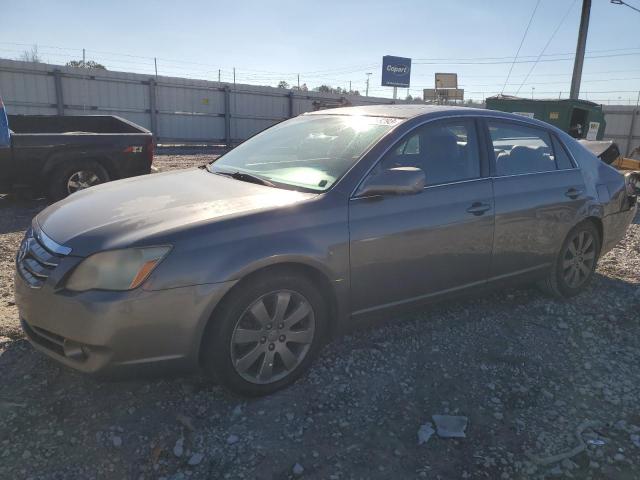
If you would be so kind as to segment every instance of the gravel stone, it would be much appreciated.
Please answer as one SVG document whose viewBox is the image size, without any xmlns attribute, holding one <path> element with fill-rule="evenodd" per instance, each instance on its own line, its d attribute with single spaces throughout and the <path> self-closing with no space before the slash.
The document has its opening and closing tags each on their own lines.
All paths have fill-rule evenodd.
<svg viewBox="0 0 640 480">
<path fill-rule="evenodd" d="M 184 452 L 184 438 L 180 437 L 176 442 L 173 448 L 173 454 L 177 457 L 179 458 L 183 456 Z"/>
<path fill-rule="evenodd" d="M 298 463 L 297 463 L 293 466 L 292 471 L 292 473 L 297 477 L 301 476 L 304 472 L 304 469 L 302 465 Z"/>
<path fill-rule="evenodd" d="M 204 455 L 201 453 L 195 453 L 189 458 L 188 463 L 191 466 L 195 466 L 200 464 L 204 458 Z"/>
</svg>

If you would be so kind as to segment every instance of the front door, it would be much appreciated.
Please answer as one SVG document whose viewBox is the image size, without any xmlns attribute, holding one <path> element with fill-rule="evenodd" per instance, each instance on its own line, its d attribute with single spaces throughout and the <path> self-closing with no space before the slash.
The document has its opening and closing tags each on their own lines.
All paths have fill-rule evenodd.
<svg viewBox="0 0 640 480">
<path fill-rule="evenodd" d="M 350 202 L 350 244 L 352 311 L 356 314 L 426 298 L 434 295 L 484 283 L 489 269 L 494 227 L 493 198 L 491 180 L 481 167 L 481 158 L 476 123 L 472 118 L 431 122 L 418 127 L 393 146 L 371 172 L 369 178 L 381 170 L 398 166 L 411 166 L 424 169 L 428 184 L 420 194 L 353 198 Z"/>
</svg>

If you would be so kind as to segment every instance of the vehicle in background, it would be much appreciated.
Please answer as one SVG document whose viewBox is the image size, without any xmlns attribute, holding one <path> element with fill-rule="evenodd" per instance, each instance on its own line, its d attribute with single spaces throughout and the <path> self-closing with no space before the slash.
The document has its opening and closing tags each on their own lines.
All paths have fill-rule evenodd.
<svg viewBox="0 0 640 480">
<path fill-rule="evenodd" d="M 577 139 L 585 139 L 591 141 L 602 140 L 606 125 L 605 118 L 601 105 L 585 100 L 561 99 L 530 99 L 506 95 L 498 95 L 486 99 L 486 109 L 514 113 L 543 121 L 555 126 Z"/>
<path fill-rule="evenodd" d="M 585 100 L 559 99 L 529 99 L 505 95 L 498 95 L 486 99 L 486 109 L 514 113 L 546 122 L 559 128 L 578 140 L 581 144 L 604 162 L 619 170 L 630 171 L 640 171 L 640 161 L 623 157 L 616 142 L 608 140 L 603 140 L 606 124 L 604 113 L 601 105 Z"/>
<path fill-rule="evenodd" d="M 507 113 L 476 109 L 417 105 L 390 105 L 342 108 L 305 114 L 269 128 L 202 168 L 168 172 L 101 185 L 75 194 L 37 214 L 21 245 L 16 262 L 15 295 L 23 330 L 36 348 L 67 365 L 87 373 L 138 368 L 203 367 L 217 382 L 247 396 L 267 394 L 293 382 L 308 366 L 327 337 L 372 314 L 492 287 L 512 286 L 518 282 L 538 282 L 550 294 L 568 297 L 583 291 L 593 277 L 598 258 L 618 244 L 636 213 L 637 185 L 595 157 L 570 136 L 549 124 Z"/>
<path fill-rule="evenodd" d="M 8 115 L 8 124 L 5 114 L 1 114 L 0 127 L 0 193 L 16 188 L 27 188 L 46 195 L 52 200 L 57 201 L 76 191 L 108 181 L 149 173 L 153 159 L 154 149 L 152 134 L 144 128 L 117 116 L 100 115 L 74 116 Z"/>
</svg>

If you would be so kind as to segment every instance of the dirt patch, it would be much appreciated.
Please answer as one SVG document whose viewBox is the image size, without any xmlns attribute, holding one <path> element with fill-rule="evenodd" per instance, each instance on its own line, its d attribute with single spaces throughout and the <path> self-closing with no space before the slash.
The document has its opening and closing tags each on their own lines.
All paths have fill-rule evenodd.
<svg viewBox="0 0 640 480">
<path fill-rule="evenodd" d="M 197 374 L 175 378 L 101 381 L 69 371 L 34 351 L 22 337 L 13 300 L 13 259 L 22 235 L 32 216 L 45 206 L 44 202 L 2 199 L 0 207 L 0 478 L 193 479 L 226 478 L 540 478 L 638 478 L 640 474 L 640 258 L 640 222 L 636 221 L 621 244 L 601 260 L 595 282 L 586 293 L 567 301 L 550 300 L 531 287 L 442 304 L 416 312 L 394 315 L 381 326 L 360 331 L 334 341 L 325 348 L 309 373 L 289 389 L 265 398 L 248 401 L 234 397 Z M 467 416 L 465 438 L 441 438 L 436 434 L 419 446 L 418 433 L 435 415 Z M 163 170 L 198 165 L 212 157 L 159 155 L 155 164 Z"/>
</svg>

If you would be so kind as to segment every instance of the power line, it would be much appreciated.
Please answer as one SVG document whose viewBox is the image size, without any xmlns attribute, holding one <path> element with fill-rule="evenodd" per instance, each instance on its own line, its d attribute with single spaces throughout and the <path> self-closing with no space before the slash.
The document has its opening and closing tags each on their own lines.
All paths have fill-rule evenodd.
<svg viewBox="0 0 640 480">
<path fill-rule="evenodd" d="M 516 54 L 511 65 L 503 86 L 502 91 L 503 91 L 507 84 L 511 74 L 516 61 L 528 32 L 536 12 L 540 3 L 540 0 L 537 0 L 536 4 L 530 18 L 528 22 L 520 43 L 516 52 Z"/>
<path fill-rule="evenodd" d="M 536 60 L 533 64 L 527 75 L 520 86 L 516 92 L 516 96 L 524 84 L 525 84 L 533 70 L 534 70 L 540 59 L 550 44 L 562 25 L 565 21 L 571 11 L 577 0 L 574 0 L 571 4 L 553 32 L 549 39 L 543 48 L 540 54 Z"/>
</svg>

